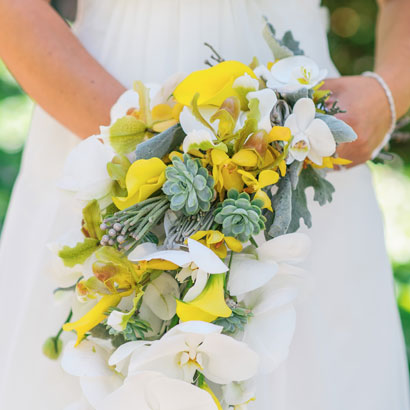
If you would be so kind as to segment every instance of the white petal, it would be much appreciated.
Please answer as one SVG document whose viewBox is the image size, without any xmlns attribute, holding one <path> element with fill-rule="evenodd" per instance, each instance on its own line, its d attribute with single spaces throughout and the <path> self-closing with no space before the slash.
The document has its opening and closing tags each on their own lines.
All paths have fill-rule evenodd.
<svg viewBox="0 0 410 410">
<path fill-rule="evenodd" d="M 235 381 L 241 381 L 246 380 L 252 377 L 256 374 L 258 366 L 258 355 L 253 351 L 244 343 L 238 341 L 228 336 L 220 334 L 210 334 L 204 340 L 198 351 L 202 352 L 204 357 L 203 372 L 206 378 L 215 383 L 222 384 L 226 384 Z"/>
<path fill-rule="evenodd" d="M 257 99 L 259 102 L 260 120 L 258 126 L 259 129 L 263 129 L 267 132 L 271 131 L 272 127 L 270 119 L 270 114 L 273 108 L 277 101 L 276 93 L 271 89 L 267 88 L 259 91 L 250 92 L 247 94 L 247 98 L 250 102 L 251 99 Z"/>
<path fill-rule="evenodd" d="M 316 77 L 319 70 L 317 65 L 315 61 L 305 56 L 294 56 L 286 58 L 280 60 L 273 65 L 270 71 L 275 80 L 280 82 L 284 84 L 288 84 L 292 80 L 292 76 L 295 70 L 301 71 L 302 68 L 305 68 L 312 72 L 312 75 Z"/>
<path fill-rule="evenodd" d="M 190 146 L 194 145 L 196 149 L 201 143 L 206 142 L 210 143 L 213 147 L 214 143 L 213 142 L 214 137 L 211 133 L 210 131 L 204 130 L 201 130 L 197 131 L 192 131 L 188 134 L 186 136 L 184 139 L 182 148 L 183 148 L 184 153 L 186 153 L 190 150 Z"/>
<path fill-rule="evenodd" d="M 296 116 L 295 114 L 290 114 L 285 121 L 285 122 L 284 126 L 290 129 L 293 136 L 294 136 L 300 133 L 301 132 L 297 121 Z"/>
<path fill-rule="evenodd" d="M 204 335 L 213 334 L 217 334 L 222 333 L 223 327 L 211 323 L 200 321 L 186 321 L 188 322 L 183 322 L 174 327 L 162 337 L 165 338 L 179 334 L 185 334 L 190 333 Z"/>
<path fill-rule="evenodd" d="M 122 94 L 114 105 L 111 109 L 111 123 L 113 123 L 126 115 L 128 110 L 132 108 L 139 109 L 139 97 L 138 93 L 133 90 L 128 90 Z"/>
<path fill-rule="evenodd" d="M 155 340 L 159 335 L 162 327 L 163 321 L 157 317 L 147 305 L 143 301 L 140 307 L 139 312 L 139 317 L 143 320 L 147 321 L 150 325 L 152 329 L 145 333 L 145 337 L 148 338 L 153 338 L 154 336 Z"/>
<path fill-rule="evenodd" d="M 191 109 L 185 106 L 181 113 L 179 118 L 181 126 L 185 133 L 188 134 L 194 131 L 199 131 L 203 130 L 206 131 L 210 131 L 210 129 L 204 125 L 199 121 L 196 118 L 192 113 Z M 210 124 L 215 131 L 218 129 L 219 120 L 218 120 L 211 124 L 210 119 L 215 112 L 217 111 L 217 107 L 208 107 L 204 106 L 199 108 L 199 110 L 204 119 Z"/>
<path fill-rule="evenodd" d="M 88 340 L 83 340 L 79 346 L 74 347 L 74 341 L 70 341 L 67 345 L 62 356 L 61 365 L 64 371 L 74 376 L 83 377 L 99 377 L 104 376 L 109 377 L 112 375 L 112 371 L 108 365 L 109 353 L 96 344 Z"/>
<path fill-rule="evenodd" d="M 130 356 L 131 354 L 142 346 L 146 345 L 148 343 L 145 341 L 132 341 L 127 343 L 126 343 L 118 347 L 115 351 L 110 357 L 108 363 L 111 366 L 117 365 L 119 363 Z"/>
<path fill-rule="evenodd" d="M 169 98 L 172 94 L 177 86 L 186 76 L 185 74 L 181 73 L 175 73 L 169 77 L 155 94 L 152 98 L 152 105 L 153 107 L 159 104 L 166 104 L 169 100 Z"/>
<path fill-rule="evenodd" d="M 96 410 L 110 410 L 127 409 L 150 410 L 156 409 L 167 410 L 218 410 L 210 395 L 206 392 L 193 385 L 177 380 L 170 379 L 160 374 L 153 372 L 141 372 L 132 377 L 128 377 L 122 387 L 108 397 Z"/>
<path fill-rule="evenodd" d="M 144 256 L 145 257 L 156 252 L 157 252 L 157 246 L 155 243 L 147 242 L 137 246 L 128 256 L 128 259 L 131 261 L 144 260 Z"/>
<path fill-rule="evenodd" d="M 223 394 L 224 400 L 227 404 L 231 405 L 240 405 L 248 402 L 255 397 L 256 386 L 255 379 L 251 379 L 246 381 L 240 382 L 233 382 L 229 384 L 222 387 Z"/>
<path fill-rule="evenodd" d="M 163 273 L 148 285 L 145 291 L 143 298 L 144 301 L 151 310 L 162 320 L 169 320 L 176 314 L 176 299 L 179 298 L 179 286 L 175 279 L 169 273 Z"/>
<path fill-rule="evenodd" d="M 333 136 L 328 126 L 325 122 L 320 119 L 314 119 L 307 128 L 305 132 L 309 139 L 312 148 L 316 153 L 322 157 L 330 156 L 333 155 L 336 149 L 336 144 Z"/>
<path fill-rule="evenodd" d="M 295 263 L 299 263 L 306 259 L 310 252 L 311 246 L 311 240 L 307 235 L 300 233 L 293 233 L 291 234 L 283 235 L 272 239 L 264 243 L 257 248 L 257 252 L 261 260 L 266 261 L 275 261 L 278 263 L 282 262 Z"/>
<path fill-rule="evenodd" d="M 86 400 L 85 398 L 82 398 L 80 401 L 73 403 L 65 407 L 64 410 L 94 410 Z"/>
<path fill-rule="evenodd" d="M 298 277 L 303 279 L 308 277 L 310 273 L 306 270 L 297 266 L 285 263 L 280 263 L 279 266 L 278 275 L 282 275 Z"/>
<path fill-rule="evenodd" d="M 315 105 L 313 101 L 309 98 L 300 98 L 296 103 L 293 109 L 293 113 L 296 117 L 299 128 L 302 132 L 306 130 L 309 125 L 311 124 L 315 117 Z"/>
<path fill-rule="evenodd" d="M 233 296 L 238 296 L 254 290 L 268 283 L 276 274 L 279 266 L 273 261 L 268 261 L 266 262 L 247 257 L 243 255 L 238 256 L 234 256 L 231 267 L 228 285 L 229 292 Z"/>
<path fill-rule="evenodd" d="M 105 400 L 107 396 L 113 392 L 121 386 L 123 382 L 121 377 L 117 374 L 113 373 L 108 377 L 80 377 L 80 384 L 84 395 L 89 403 L 95 408 Z"/>
<path fill-rule="evenodd" d="M 136 262 L 144 260 L 149 261 L 155 259 L 159 259 L 168 261 L 173 263 L 179 266 L 182 266 L 188 264 L 192 261 L 192 256 L 187 252 L 180 250 L 163 250 L 165 251 L 160 251 L 152 253 L 141 258 L 136 258 L 134 259 L 131 255 L 133 254 L 128 255 L 128 259 L 133 262 Z"/>
<path fill-rule="evenodd" d="M 198 268 L 196 278 L 194 285 L 189 289 L 184 298 L 183 301 L 188 303 L 195 299 L 195 298 L 201 294 L 205 287 L 207 283 L 208 279 L 208 273 Z"/>
<path fill-rule="evenodd" d="M 292 304 L 274 313 L 272 311 L 252 317 L 245 329 L 244 341 L 260 356 L 260 371 L 264 373 L 269 373 L 273 371 L 287 358 L 290 344 L 293 338 L 296 321 L 296 314 Z"/>
<path fill-rule="evenodd" d="M 200 243 L 199 242 L 189 238 L 188 241 L 189 252 L 191 256 L 193 262 L 201 269 L 208 273 L 215 274 L 223 273 L 229 270 L 228 268 L 216 254 L 210 249 Z"/>
</svg>

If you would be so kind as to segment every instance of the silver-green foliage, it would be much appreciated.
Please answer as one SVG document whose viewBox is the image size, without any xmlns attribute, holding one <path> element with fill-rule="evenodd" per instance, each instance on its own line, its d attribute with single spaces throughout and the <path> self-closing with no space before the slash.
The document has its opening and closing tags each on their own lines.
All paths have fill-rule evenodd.
<svg viewBox="0 0 410 410">
<path fill-rule="evenodd" d="M 261 231 L 265 229 L 266 218 L 262 214 L 263 201 L 257 199 L 251 200 L 250 196 L 245 192 L 239 193 L 236 189 L 231 189 L 223 203 L 219 205 L 215 212 L 215 222 L 222 225 L 222 232 L 227 236 L 232 236 L 238 239 L 242 242 L 247 242 L 251 236 L 256 235 Z"/>
<path fill-rule="evenodd" d="M 205 212 L 209 210 L 214 194 L 214 179 L 209 174 L 206 168 L 203 167 L 198 159 L 192 159 L 189 155 L 185 154 L 183 160 L 175 156 L 172 161 L 173 166 L 168 166 L 166 170 L 166 181 L 162 189 L 170 201 L 172 211 L 182 211 L 187 215 L 194 215 L 201 211 Z"/>
</svg>

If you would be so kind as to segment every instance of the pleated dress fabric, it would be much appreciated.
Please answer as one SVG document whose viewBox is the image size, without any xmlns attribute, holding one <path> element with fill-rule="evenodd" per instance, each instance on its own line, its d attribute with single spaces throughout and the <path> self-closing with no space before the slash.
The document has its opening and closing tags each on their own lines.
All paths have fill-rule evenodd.
<svg viewBox="0 0 410 410">
<path fill-rule="evenodd" d="M 259 410 L 409 410 L 408 380 L 404 345 L 395 302 L 391 269 L 385 249 L 382 218 L 374 193 L 369 169 L 364 165 L 351 170 L 335 173 L 329 176 L 336 189 L 333 204 L 321 208 L 309 198 L 314 227 L 306 231 L 313 241 L 313 251 L 306 265 L 313 278 L 312 290 L 297 307 L 297 328 L 288 359 L 272 376 L 258 380 L 257 400 L 249 407 Z M 41 346 L 45 338 L 56 333 L 68 312 L 54 305 L 52 292 L 55 285 L 48 274 L 46 244 L 73 227 L 80 211 L 68 196 L 59 192 L 56 186 L 66 156 L 80 140 L 37 106 L 26 146 L 21 171 L 15 187 L 2 237 L 0 256 L 0 281 L 2 292 L 0 300 L 0 408 L 6 410 L 61 410 L 81 396 L 78 380 L 63 373 L 58 364 L 42 357 Z M 329 77 L 338 75 L 329 55 L 326 36 L 327 14 L 316 0 L 80 0 L 78 17 L 73 30 L 88 51 L 115 77 L 130 88 L 133 81 L 162 82 L 171 74 L 204 68 L 204 61 L 211 53 L 202 43 L 209 42 L 226 59 L 236 59 L 248 64 L 255 55 L 264 63 L 271 61 L 271 55 L 261 36 L 262 16 L 266 16 L 281 35 L 290 28 L 307 54 L 329 70 Z"/>
</svg>

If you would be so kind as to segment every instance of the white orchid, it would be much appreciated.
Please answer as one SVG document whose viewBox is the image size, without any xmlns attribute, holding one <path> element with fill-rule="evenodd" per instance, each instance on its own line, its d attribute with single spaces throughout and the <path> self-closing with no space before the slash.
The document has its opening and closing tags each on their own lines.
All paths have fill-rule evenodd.
<svg viewBox="0 0 410 410">
<path fill-rule="evenodd" d="M 291 163 L 293 160 L 302 161 L 307 157 L 313 162 L 318 165 L 322 165 L 323 157 L 327 157 L 333 155 L 336 149 L 336 145 L 335 140 L 327 124 L 322 120 L 315 117 L 316 112 L 314 102 L 308 98 L 302 98 L 297 101 L 294 107 L 293 112 L 286 120 L 284 125 L 289 128 L 293 137 L 289 151 L 288 163 Z"/>
<path fill-rule="evenodd" d="M 215 138 L 212 133 L 207 130 L 201 129 L 203 130 L 194 130 L 188 133 L 184 139 L 182 147 L 185 154 L 194 149 L 199 150 L 197 149 L 205 150 L 205 151 L 216 146 L 213 141 Z"/>
<path fill-rule="evenodd" d="M 267 86 L 282 93 L 294 92 L 302 88 L 310 89 L 318 84 L 327 76 L 327 69 L 320 69 L 315 61 L 305 56 L 291 56 L 293 57 L 284 58 L 273 64 L 270 70 L 263 66 L 258 67 L 254 72 L 268 80 L 267 81 Z"/>
<path fill-rule="evenodd" d="M 227 405 L 230 409 L 239 410 L 248 410 L 248 404 L 255 400 L 255 395 L 256 387 L 255 378 L 246 381 L 240 382 L 233 382 L 229 384 L 222 387 L 223 400 Z"/>
<path fill-rule="evenodd" d="M 166 250 L 154 252 L 147 255 L 142 255 L 138 246 L 128 257 L 129 260 L 135 262 L 146 260 L 160 259 L 169 261 L 183 268 L 177 275 L 177 279 L 182 282 L 190 276 L 196 284 L 188 291 L 184 298 L 185 303 L 191 301 L 202 292 L 206 285 L 209 274 L 218 274 L 227 272 L 229 268 L 225 265 L 219 257 L 211 250 L 197 241 L 189 238 L 187 242 L 188 247 L 188 251 L 178 250 Z"/>
<path fill-rule="evenodd" d="M 256 78 L 252 78 L 248 73 L 245 73 L 244 75 L 237 78 L 235 80 L 232 87 L 238 92 L 238 90 L 246 90 L 247 92 L 248 93 L 253 91 L 257 91 L 259 88 L 259 82 Z"/>
<path fill-rule="evenodd" d="M 89 404 L 94 408 L 98 407 L 108 395 L 120 387 L 123 381 L 121 377 L 109 367 L 108 362 L 111 352 L 95 342 L 89 340 L 85 340 L 78 346 L 74 348 L 74 342 L 70 341 L 67 345 L 62 356 L 61 365 L 64 371 L 71 375 L 79 377 L 82 391 L 84 396 Z"/>
<path fill-rule="evenodd" d="M 199 321 L 190 321 L 178 325 L 165 334 L 160 340 L 152 342 L 151 346 L 144 346 L 140 344 L 129 346 L 121 346 L 119 353 L 115 352 L 110 361 L 111 366 L 126 359 L 126 355 L 131 355 L 128 374 L 132 375 L 142 371 L 158 371 L 169 377 L 180 379 L 192 383 L 195 371 L 200 371 L 210 381 L 219 384 L 227 384 L 233 381 L 241 381 L 249 379 L 255 375 L 258 367 L 258 356 L 247 345 L 221 333 L 222 327 Z"/>
<path fill-rule="evenodd" d="M 147 371 L 148 372 L 139 372 L 132 376 L 128 377 L 120 388 L 111 394 L 100 404 L 96 408 L 96 410 L 139 409 L 138 410 L 201 410 L 217 410 L 217 406 L 209 393 L 197 387 L 185 382 L 167 377 L 159 373 Z"/>
<path fill-rule="evenodd" d="M 260 118 L 258 122 L 258 129 L 262 129 L 269 133 L 272 129 L 270 117 L 271 112 L 277 101 L 276 93 L 271 89 L 267 88 L 262 90 L 247 93 L 247 100 L 251 103 L 254 98 L 258 101 L 258 106 L 260 114 Z"/>
<path fill-rule="evenodd" d="M 81 142 L 70 152 L 64 165 L 62 178 L 58 181 L 58 188 L 75 193 L 76 197 L 81 200 L 90 200 L 94 199 L 101 200 L 108 196 L 111 191 L 112 185 L 112 181 L 107 171 L 107 165 L 113 158 L 114 152 L 108 144 L 104 144 L 97 136 L 92 136 Z"/>
</svg>

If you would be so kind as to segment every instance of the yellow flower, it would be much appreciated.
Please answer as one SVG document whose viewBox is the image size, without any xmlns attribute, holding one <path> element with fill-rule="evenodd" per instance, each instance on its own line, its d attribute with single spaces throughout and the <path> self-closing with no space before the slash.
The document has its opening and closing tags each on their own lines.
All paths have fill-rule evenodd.
<svg viewBox="0 0 410 410">
<path fill-rule="evenodd" d="M 292 139 L 291 131 L 288 127 L 276 126 L 274 126 L 268 135 L 268 143 L 270 143 L 276 141 L 283 141 L 288 142 Z"/>
<path fill-rule="evenodd" d="M 159 189 L 161 188 L 165 181 L 165 172 L 166 166 L 162 160 L 156 157 L 147 160 L 142 159 L 133 163 L 128 170 L 125 181 L 128 192 L 128 197 L 112 197 L 113 201 L 117 208 L 121 210 L 125 209 L 148 198 Z"/>
<path fill-rule="evenodd" d="M 279 174 L 275 171 L 271 170 L 267 170 L 261 171 L 257 179 L 252 173 L 245 171 L 241 170 L 237 172 L 239 172 L 242 176 L 244 182 L 248 187 L 244 190 L 249 193 L 256 193 L 255 198 L 262 200 L 264 204 L 263 207 L 269 209 L 272 213 L 273 211 L 269 197 L 262 189 L 267 186 L 272 185 L 278 182 L 279 178 Z"/>
<path fill-rule="evenodd" d="M 177 300 L 177 305 L 176 312 L 181 321 L 184 322 L 193 320 L 198 321 L 212 322 L 219 317 L 230 317 L 232 313 L 231 309 L 227 305 L 225 301 L 224 288 L 224 274 L 211 274 L 204 289 L 200 295 L 189 303 Z"/>
<path fill-rule="evenodd" d="M 234 188 L 238 190 L 238 191 L 242 191 L 244 185 L 241 176 L 238 172 L 238 167 L 232 160 L 224 151 L 217 149 L 213 149 L 211 152 L 211 158 L 213 166 L 213 177 L 215 181 L 215 188 L 222 198 L 224 190 L 228 190 Z"/>
<path fill-rule="evenodd" d="M 306 164 L 309 164 L 313 167 L 319 169 L 328 168 L 333 169 L 335 165 L 347 165 L 353 163 L 350 160 L 342 158 L 327 157 L 323 157 L 323 160 L 322 165 L 318 165 L 307 159 L 305 161 Z"/>
<path fill-rule="evenodd" d="M 174 92 L 175 99 L 182 105 L 190 106 L 195 94 L 199 93 L 198 105 L 214 105 L 219 107 L 227 98 L 238 95 L 233 87 L 235 79 L 247 73 L 253 78 L 257 78 L 252 70 L 246 65 L 236 61 L 225 61 L 207 69 L 196 71 L 187 76 L 176 88 Z"/>
<path fill-rule="evenodd" d="M 232 160 L 232 162 L 239 166 L 249 168 L 255 168 L 261 165 L 262 161 L 262 160 L 259 154 L 253 149 L 242 149 L 233 155 Z"/>
<path fill-rule="evenodd" d="M 241 252 L 243 247 L 241 242 L 234 237 L 226 236 L 219 231 L 215 230 L 210 230 L 206 231 L 199 231 L 190 237 L 211 249 L 214 252 L 223 260 L 227 255 L 227 248 L 235 252 Z"/>
<path fill-rule="evenodd" d="M 128 296 L 133 292 L 131 290 L 127 292 L 103 296 L 99 302 L 87 313 L 77 321 L 72 323 L 66 323 L 63 327 L 63 331 L 70 331 L 75 330 L 77 334 L 77 339 L 76 346 L 78 346 L 81 341 L 84 337 L 87 332 L 92 329 L 104 320 L 107 316 L 106 314 L 109 309 L 118 305 L 122 298 Z"/>
</svg>

